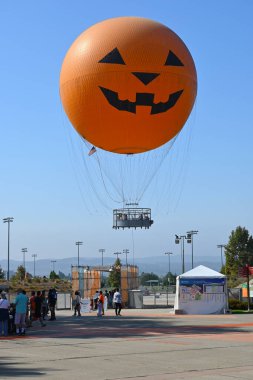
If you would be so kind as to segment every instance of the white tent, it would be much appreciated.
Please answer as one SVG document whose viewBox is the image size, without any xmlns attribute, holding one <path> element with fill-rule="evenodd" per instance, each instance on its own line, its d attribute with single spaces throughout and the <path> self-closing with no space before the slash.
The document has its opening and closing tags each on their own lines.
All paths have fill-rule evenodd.
<svg viewBox="0 0 253 380">
<path fill-rule="evenodd" d="M 201 265 L 193 269 L 178 276 L 176 283 L 176 288 L 175 305 L 174 307 L 175 313 L 192 314 L 216 314 L 225 313 L 228 308 L 227 285 L 227 280 L 226 276 L 220 273 Z"/>
</svg>

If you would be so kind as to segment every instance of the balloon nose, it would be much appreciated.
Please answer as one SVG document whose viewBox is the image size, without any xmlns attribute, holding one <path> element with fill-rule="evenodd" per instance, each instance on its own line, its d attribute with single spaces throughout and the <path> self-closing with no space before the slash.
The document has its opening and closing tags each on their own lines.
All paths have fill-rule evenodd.
<svg viewBox="0 0 253 380">
<path fill-rule="evenodd" d="M 153 81 L 156 77 L 160 75 L 159 73 L 151 73 L 137 72 L 133 72 L 131 73 L 135 76 L 145 85 L 149 84 L 152 80 Z"/>
</svg>

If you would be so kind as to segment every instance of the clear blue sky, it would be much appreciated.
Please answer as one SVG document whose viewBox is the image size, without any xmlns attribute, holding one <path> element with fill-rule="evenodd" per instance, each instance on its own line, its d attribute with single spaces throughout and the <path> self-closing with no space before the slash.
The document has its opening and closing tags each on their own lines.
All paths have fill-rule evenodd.
<svg viewBox="0 0 253 380">
<path fill-rule="evenodd" d="M 183 133 L 177 149 L 183 146 L 184 133 L 190 143 L 182 170 L 182 179 L 174 197 L 169 194 L 173 202 L 168 213 L 155 213 L 155 223 L 149 231 L 136 231 L 134 235 L 135 257 L 161 255 L 168 250 L 179 256 L 179 247 L 174 245 L 174 233 L 183 234 L 190 229 L 198 229 L 199 233 L 195 240 L 195 255 L 221 256 L 216 244 L 226 243 L 231 230 L 240 224 L 253 233 L 252 177 L 253 77 L 253 25 L 252 21 L 253 1 L 218 0 L 208 1 L 199 0 L 115 1 L 63 1 L 2 1 L 0 5 L 0 123 L 1 127 L 0 154 L 1 175 L 0 180 L 1 218 L 11 216 L 15 218 L 11 226 L 11 257 L 15 259 L 22 258 L 21 247 L 28 247 L 27 261 L 34 252 L 41 258 L 57 259 L 76 255 L 75 241 L 80 240 L 85 243 L 80 250 L 82 257 L 98 256 L 98 248 L 106 248 L 106 257 L 125 248 L 133 249 L 132 232 L 112 230 L 112 217 L 110 213 L 88 212 L 80 186 L 69 151 L 69 142 L 59 95 L 59 75 L 63 59 L 70 45 L 81 32 L 95 23 L 108 18 L 120 16 L 140 16 L 150 18 L 165 24 L 179 35 L 187 45 L 194 59 L 198 75 L 198 97 L 192 116 Z M 7 258 L 7 225 L 2 223 L 0 227 L 0 259 Z M 186 255 L 191 254 L 189 245 L 186 250 Z"/>
</svg>

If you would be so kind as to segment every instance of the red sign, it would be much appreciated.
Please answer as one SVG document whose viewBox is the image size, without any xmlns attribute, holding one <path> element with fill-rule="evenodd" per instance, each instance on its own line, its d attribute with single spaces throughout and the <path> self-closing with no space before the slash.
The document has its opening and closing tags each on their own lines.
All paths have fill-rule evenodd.
<svg viewBox="0 0 253 380">
<path fill-rule="evenodd" d="M 238 269 L 238 276 L 241 277 L 246 277 L 250 275 L 253 275 L 253 267 L 248 266 L 250 265 L 245 265 L 245 266 Z"/>
</svg>

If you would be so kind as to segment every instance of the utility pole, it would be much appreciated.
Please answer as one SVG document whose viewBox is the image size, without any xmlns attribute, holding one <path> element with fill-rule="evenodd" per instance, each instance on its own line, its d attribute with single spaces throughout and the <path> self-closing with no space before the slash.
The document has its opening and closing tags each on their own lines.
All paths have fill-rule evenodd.
<svg viewBox="0 0 253 380">
<path fill-rule="evenodd" d="M 197 231 L 191 230 L 193 231 L 188 231 L 187 234 L 187 243 L 191 243 L 192 247 L 192 270 L 194 266 L 193 253 L 193 236 L 199 232 Z"/>
<path fill-rule="evenodd" d="M 25 259 L 25 255 L 28 251 L 27 248 L 22 248 L 21 250 L 23 254 L 23 265 L 25 272 L 25 279 L 26 277 L 26 270 Z"/>
<path fill-rule="evenodd" d="M 129 249 L 123 249 L 123 254 L 127 255 L 126 256 L 126 267 L 128 265 L 127 256 L 129 253 Z"/>
<path fill-rule="evenodd" d="M 99 249 L 100 254 L 101 252 L 102 258 L 102 269 L 103 269 L 103 257 L 105 250 L 106 249 Z M 102 289 L 102 285 L 103 275 L 103 270 L 102 270 L 101 277 L 100 285 L 100 289 Z"/>
<path fill-rule="evenodd" d="M 118 260 L 118 256 L 122 254 L 122 252 L 116 252 L 113 254 L 117 256 L 117 260 Z"/>
<path fill-rule="evenodd" d="M 12 217 L 8 217 L 3 219 L 3 223 L 8 223 L 8 263 L 7 276 L 7 280 L 9 283 L 10 276 L 9 272 L 10 272 L 9 264 L 10 260 L 10 223 L 13 222 L 14 218 Z"/>
<path fill-rule="evenodd" d="M 170 265 L 170 255 L 174 254 L 171 252 L 165 252 L 165 255 L 168 255 L 169 267 L 169 286 L 170 284 L 170 278 L 171 274 Z"/>
<path fill-rule="evenodd" d="M 32 254 L 32 256 L 34 259 L 34 279 L 35 277 L 35 260 L 37 256 L 37 254 Z"/>
<path fill-rule="evenodd" d="M 180 235 L 175 235 L 175 243 L 178 244 L 181 242 L 181 249 L 182 265 L 182 273 L 186 272 L 185 271 L 185 265 L 184 248 L 184 241 L 186 238 L 186 236 L 184 235 L 178 236 Z"/>
<path fill-rule="evenodd" d="M 55 272 L 55 266 L 56 260 L 51 260 L 51 262 L 53 265 L 53 272 Z"/>
<path fill-rule="evenodd" d="M 84 244 L 82 243 L 84 242 L 78 241 L 74 244 L 76 244 L 78 248 L 78 268 L 79 266 L 79 246 Z"/>
<path fill-rule="evenodd" d="M 99 249 L 99 251 L 102 255 L 102 268 L 103 266 L 103 256 L 105 252 L 105 249 Z"/>
<path fill-rule="evenodd" d="M 223 248 L 226 248 L 226 245 L 224 244 L 220 244 L 216 246 L 218 247 L 216 248 L 220 248 L 221 252 L 221 266 L 223 266 Z"/>
</svg>

